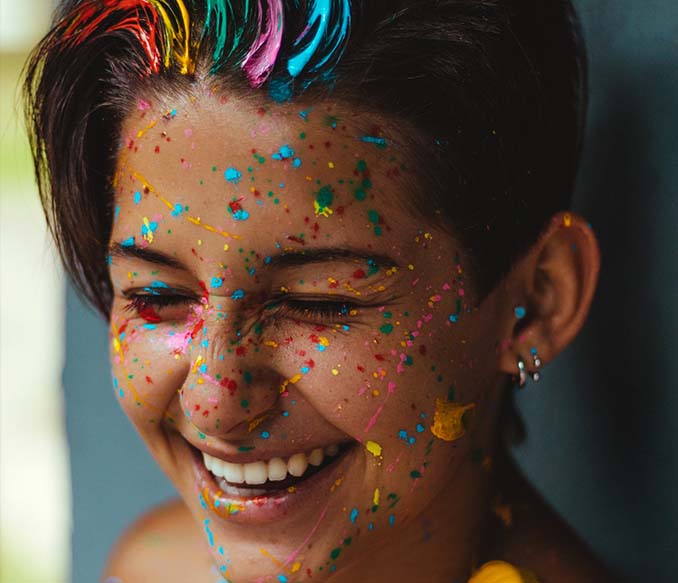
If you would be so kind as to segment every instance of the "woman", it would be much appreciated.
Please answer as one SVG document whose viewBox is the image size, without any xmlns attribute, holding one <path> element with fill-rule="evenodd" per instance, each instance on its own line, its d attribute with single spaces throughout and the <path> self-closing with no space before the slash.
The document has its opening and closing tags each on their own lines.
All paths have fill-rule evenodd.
<svg viewBox="0 0 678 583">
<path fill-rule="evenodd" d="M 538 381 L 541 370 L 573 340 L 585 320 L 596 285 L 599 257 L 595 235 L 583 219 L 566 211 L 577 165 L 585 107 L 585 62 L 576 20 L 570 2 L 506 2 L 469 0 L 297 1 L 72 0 L 62 3 L 51 31 L 35 51 L 26 72 L 27 111 L 42 199 L 66 267 L 84 295 L 110 321 L 113 385 L 121 405 L 182 499 L 152 511 L 133 525 L 116 547 L 106 571 L 107 581 L 370 581 L 604 581 L 607 576 L 592 556 L 519 474 L 506 452 L 506 440 L 521 433 L 511 405 L 511 387 Z"/>
</svg>

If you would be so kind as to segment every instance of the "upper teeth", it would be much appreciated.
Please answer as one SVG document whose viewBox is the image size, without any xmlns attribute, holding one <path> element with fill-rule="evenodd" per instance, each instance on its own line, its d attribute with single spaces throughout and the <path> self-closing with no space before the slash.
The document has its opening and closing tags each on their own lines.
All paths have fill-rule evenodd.
<svg viewBox="0 0 678 583">
<path fill-rule="evenodd" d="M 286 459 L 279 457 L 273 458 L 266 461 L 257 461 L 245 464 L 227 462 L 203 452 L 204 465 L 215 477 L 223 478 L 229 483 L 257 485 L 264 484 L 267 480 L 274 481 L 281 481 L 287 478 L 288 473 L 295 477 L 302 477 L 309 465 L 318 466 L 322 464 L 325 456 L 336 456 L 339 451 L 338 445 L 333 444 L 324 448 L 317 448 L 307 453 L 297 453 Z"/>
</svg>

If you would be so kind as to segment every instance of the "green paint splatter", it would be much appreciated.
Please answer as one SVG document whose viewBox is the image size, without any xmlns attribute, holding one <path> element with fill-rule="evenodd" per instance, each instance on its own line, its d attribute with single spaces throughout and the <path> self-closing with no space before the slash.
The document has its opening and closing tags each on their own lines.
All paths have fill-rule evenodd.
<svg viewBox="0 0 678 583">
<path fill-rule="evenodd" d="M 329 217 L 333 212 L 331 208 L 330 208 L 333 202 L 334 196 L 331 186 L 325 185 L 316 193 L 316 197 L 314 204 L 315 212 L 316 216 L 323 215 L 321 216 Z"/>
<path fill-rule="evenodd" d="M 341 554 L 341 550 L 342 550 L 339 546 L 331 551 L 330 556 L 332 560 L 336 560 L 339 556 Z"/>
<path fill-rule="evenodd" d="M 393 331 L 394 327 L 393 324 L 388 323 L 380 327 L 380 331 L 384 334 L 389 334 Z"/>
</svg>

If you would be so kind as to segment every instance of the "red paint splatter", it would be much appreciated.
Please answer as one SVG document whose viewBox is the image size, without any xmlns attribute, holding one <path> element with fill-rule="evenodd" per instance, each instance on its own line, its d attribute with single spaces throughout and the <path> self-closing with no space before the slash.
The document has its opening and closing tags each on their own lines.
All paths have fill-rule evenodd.
<svg viewBox="0 0 678 583">
<path fill-rule="evenodd" d="M 234 380 L 226 378 L 224 378 L 219 383 L 221 387 L 227 388 L 231 396 L 233 396 L 233 395 L 237 389 L 238 385 L 237 384 Z"/>
<path fill-rule="evenodd" d="M 192 339 L 195 339 L 198 334 L 202 328 L 204 324 L 204 319 L 200 319 L 196 324 L 193 329 L 190 335 Z"/>
<path fill-rule="evenodd" d="M 139 316 L 143 318 L 146 322 L 151 323 L 160 323 L 161 319 L 155 310 L 152 306 L 148 306 L 139 311 Z"/>
<path fill-rule="evenodd" d="M 356 279 L 364 279 L 366 276 L 365 270 L 359 269 L 353 273 L 353 278 Z"/>
<path fill-rule="evenodd" d="M 305 246 L 305 240 L 295 236 L 288 236 L 287 239 L 288 240 L 299 244 L 303 246 Z"/>
<path fill-rule="evenodd" d="M 243 208 L 241 204 L 240 203 L 244 198 L 245 197 L 241 197 L 235 201 L 233 201 L 229 203 L 229 207 L 234 214 Z"/>
</svg>

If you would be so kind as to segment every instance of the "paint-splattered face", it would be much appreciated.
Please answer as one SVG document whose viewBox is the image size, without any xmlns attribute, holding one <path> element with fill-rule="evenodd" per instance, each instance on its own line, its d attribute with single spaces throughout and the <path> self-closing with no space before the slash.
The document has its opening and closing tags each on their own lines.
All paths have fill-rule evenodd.
<svg viewBox="0 0 678 583">
<path fill-rule="evenodd" d="M 495 346 L 490 318 L 473 309 L 474 294 L 455 240 L 403 206 L 418 178 L 402 149 L 382 137 L 369 115 L 352 115 L 337 105 L 259 107 L 243 100 L 206 95 L 172 102 L 140 101 L 125 123 L 116 186 L 116 205 L 110 266 L 115 295 L 111 323 L 114 388 L 122 406 L 200 524 L 219 571 L 231 581 L 317 581 L 375 559 L 396 540 L 426 541 L 432 524 L 452 513 L 450 499 L 462 504 L 459 468 L 477 455 L 475 435 L 485 412 Z"/>
</svg>

